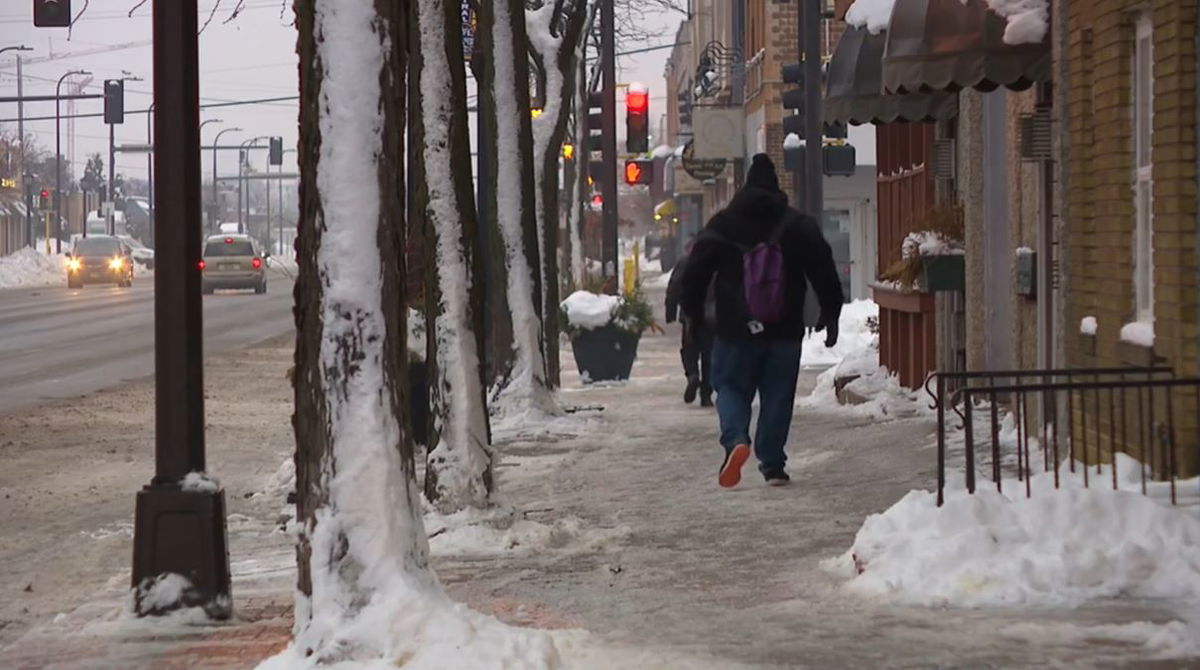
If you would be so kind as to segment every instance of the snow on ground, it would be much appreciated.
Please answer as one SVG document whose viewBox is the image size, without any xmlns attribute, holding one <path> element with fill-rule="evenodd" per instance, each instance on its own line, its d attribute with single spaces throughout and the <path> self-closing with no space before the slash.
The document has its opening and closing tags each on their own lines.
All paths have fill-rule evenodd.
<svg viewBox="0 0 1200 670">
<path fill-rule="evenodd" d="M 572 553 L 605 551 L 616 546 L 633 532 L 627 527 L 608 529 L 588 526 L 586 521 L 574 516 L 559 517 L 546 524 L 526 518 L 528 514 L 509 507 L 500 506 L 486 510 L 470 509 L 448 515 L 440 514 L 432 510 L 426 511 L 425 522 L 429 533 L 431 553 L 437 556 L 457 556 L 461 555 L 482 556 L 500 554 L 539 554 L 548 551 L 555 551 Z"/>
<path fill-rule="evenodd" d="M 850 354 L 874 347 L 879 336 L 871 331 L 868 320 L 873 320 L 877 323 L 879 311 L 878 305 L 870 300 L 857 300 L 844 306 L 839 321 L 839 341 L 833 348 L 825 348 L 825 333 L 821 331 L 808 336 L 804 339 L 801 362 L 806 367 L 825 367 L 838 364 Z"/>
<path fill-rule="evenodd" d="M 669 283 L 674 270 L 672 269 L 655 276 L 643 283 L 645 287 L 653 289 L 665 289 Z"/>
<path fill-rule="evenodd" d="M 1032 478 L 1033 495 L 1026 498 L 1024 485 L 1013 479 L 1003 482 L 1004 494 L 982 484 L 973 495 L 966 492 L 961 476 L 951 483 L 943 507 L 937 507 L 935 493 L 913 490 L 884 513 L 868 516 L 848 553 L 823 563 L 823 568 L 848 580 L 845 587 L 850 592 L 894 602 L 933 606 L 1074 606 L 1097 600 L 1126 597 L 1194 600 L 1200 596 L 1200 508 L 1168 505 L 1138 492 L 1099 486 L 1084 488 L 1081 473 L 1071 473 L 1064 464 L 1059 473 L 1062 488 L 1055 490 L 1053 473 L 1042 473 Z"/>
<path fill-rule="evenodd" d="M 185 592 L 192 587 L 192 583 L 184 576 L 174 573 L 165 573 L 159 575 L 148 583 L 143 582 L 143 586 L 139 588 L 139 598 L 141 602 L 143 611 L 154 611 L 167 609 L 172 607 L 181 601 Z"/>
<path fill-rule="evenodd" d="M 24 248 L 12 254 L 0 257 L 0 288 L 22 288 L 66 284 L 66 260 L 64 256 L 53 254 L 46 254 L 44 244 L 35 248 Z"/>
<path fill-rule="evenodd" d="M 1190 622 L 1177 620 L 1164 623 L 1136 622 L 1121 624 L 1084 625 L 1068 623 L 1024 623 L 1007 625 L 998 631 L 1001 636 L 1042 644 L 1087 643 L 1094 644 L 1100 641 L 1110 641 L 1142 646 L 1148 654 L 1148 660 L 1162 660 L 1200 658 L 1200 629 L 1194 621 Z"/>
</svg>

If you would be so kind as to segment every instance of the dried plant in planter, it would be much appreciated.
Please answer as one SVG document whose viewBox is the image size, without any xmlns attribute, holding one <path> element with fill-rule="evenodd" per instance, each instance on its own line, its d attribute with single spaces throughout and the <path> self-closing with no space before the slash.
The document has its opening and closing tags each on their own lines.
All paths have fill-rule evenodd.
<svg viewBox="0 0 1200 670">
<path fill-rule="evenodd" d="M 917 288 L 923 272 L 922 256 L 929 255 L 963 254 L 963 242 L 965 235 L 965 224 L 962 206 L 956 203 L 945 203 L 928 210 L 920 230 L 908 234 L 901 245 L 901 259 L 890 266 L 880 275 L 882 280 L 895 283 L 905 290 L 912 290 Z"/>
</svg>

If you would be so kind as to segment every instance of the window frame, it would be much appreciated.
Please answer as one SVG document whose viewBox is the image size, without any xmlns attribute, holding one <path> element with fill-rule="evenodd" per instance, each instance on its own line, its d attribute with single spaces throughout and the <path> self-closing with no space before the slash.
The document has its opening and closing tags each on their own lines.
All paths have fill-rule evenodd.
<svg viewBox="0 0 1200 670">
<path fill-rule="evenodd" d="M 1134 17 L 1130 83 L 1131 93 L 1132 171 L 1132 194 L 1135 213 L 1132 250 L 1135 318 L 1141 322 L 1153 323 L 1155 314 L 1154 213 L 1153 147 L 1154 131 L 1154 26 L 1149 12 L 1141 12 Z"/>
</svg>

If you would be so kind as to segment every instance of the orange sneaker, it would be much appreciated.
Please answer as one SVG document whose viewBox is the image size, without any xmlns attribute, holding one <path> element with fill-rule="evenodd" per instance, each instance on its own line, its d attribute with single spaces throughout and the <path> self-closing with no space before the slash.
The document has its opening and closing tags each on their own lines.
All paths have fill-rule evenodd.
<svg viewBox="0 0 1200 670">
<path fill-rule="evenodd" d="M 736 486 L 740 482 L 742 468 L 751 455 L 751 448 L 745 444 L 739 444 L 727 453 L 725 460 L 719 472 L 718 482 L 721 487 L 728 488 Z"/>
</svg>

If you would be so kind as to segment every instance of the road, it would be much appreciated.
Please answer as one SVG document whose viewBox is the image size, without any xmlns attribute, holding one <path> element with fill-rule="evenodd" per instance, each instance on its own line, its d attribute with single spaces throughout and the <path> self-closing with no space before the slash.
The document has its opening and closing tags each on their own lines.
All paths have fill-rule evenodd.
<svg viewBox="0 0 1200 670">
<path fill-rule="evenodd" d="M 0 415 L 38 404 L 47 399 L 74 397 L 114 386 L 123 381 L 154 373 L 154 294 L 152 277 L 139 277 L 130 290 L 106 286 L 89 286 L 79 290 L 56 287 L 0 291 Z M 266 296 L 245 292 L 226 292 L 204 297 L 205 355 L 243 347 L 286 332 L 293 326 L 291 280 L 273 273 Z"/>
</svg>

